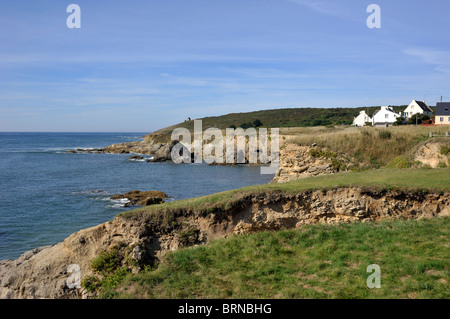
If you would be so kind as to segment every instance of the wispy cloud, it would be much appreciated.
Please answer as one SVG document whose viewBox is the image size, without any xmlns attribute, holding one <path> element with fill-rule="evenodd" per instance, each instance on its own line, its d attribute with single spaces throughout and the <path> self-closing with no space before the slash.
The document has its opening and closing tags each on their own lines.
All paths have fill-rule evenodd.
<svg viewBox="0 0 450 319">
<path fill-rule="evenodd" d="M 435 50 L 425 49 L 406 49 L 402 52 L 411 56 L 418 57 L 422 59 L 425 64 L 436 65 L 435 70 L 443 73 L 450 74 L 450 51 Z"/>
<path fill-rule="evenodd" d="M 343 7 L 340 1 L 316 0 L 286 0 L 289 2 L 304 6 L 310 9 L 319 13 L 333 16 L 344 17 L 349 17 L 348 10 Z"/>
</svg>

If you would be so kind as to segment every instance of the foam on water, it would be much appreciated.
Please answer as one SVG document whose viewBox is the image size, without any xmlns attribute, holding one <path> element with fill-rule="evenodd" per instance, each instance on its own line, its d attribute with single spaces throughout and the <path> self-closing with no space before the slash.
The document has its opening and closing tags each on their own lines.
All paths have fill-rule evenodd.
<svg viewBox="0 0 450 319">
<path fill-rule="evenodd" d="M 146 133 L 0 133 L 0 208 L 0 260 L 17 258 L 25 251 L 41 246 L 58 243 L 74 232 L 103 223 L 113 218 L 120 212 L 134 207 L 124 207 L 125 200 L 110 200 L 111 195 L 126 193 L 131 190 L 157 190 L 165 192 L 169 197 L 168 201 L 200 196 L 235 188 L 270 182 L 271 176 L 259 175 L 259 167 L 221 166 L 211 166 L 204 164 L 185 164 L 177 165 L 170 162 L 157 162 L 147 163 L 128 161 L 130 154 L 93 154 L 78 156 L 81 154 L 62 153 L 69 149 L 103 148 L 109 145 L 133 140 Z M 150 155 L 145 155 L 143 160 L 152 159 Z"/>
</svg>

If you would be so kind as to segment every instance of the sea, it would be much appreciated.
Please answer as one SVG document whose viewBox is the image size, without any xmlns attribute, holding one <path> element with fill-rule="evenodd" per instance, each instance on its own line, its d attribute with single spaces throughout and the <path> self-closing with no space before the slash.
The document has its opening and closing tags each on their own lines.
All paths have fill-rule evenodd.
<svg viewBox="0 0 450 319">
<path fill-rule="evenodd" d="M 218 192 L 252 185 L 269 183 L 274 175 L 261 175 L 259 166 L 213 166 L 205 164 L 175 164 L 171 162 L 148 162 L 128 159 L 132 154 L 67 153 L 66 150 L 101 148 L 113 144 L 141 140 L 146 133 L 0 133 L 0 260 L 17 258 L 26 251 L 43 246 L 57 244 L 73 233 L 103 223 L 114 218 L 117 214 L 133 207 L 125 207 L 123 202 L 109 199 L 113 194 L 122 194 L 131 190 L 158 190 L 166 193 L 171 201 L 206 195 Z"/>
</svg>

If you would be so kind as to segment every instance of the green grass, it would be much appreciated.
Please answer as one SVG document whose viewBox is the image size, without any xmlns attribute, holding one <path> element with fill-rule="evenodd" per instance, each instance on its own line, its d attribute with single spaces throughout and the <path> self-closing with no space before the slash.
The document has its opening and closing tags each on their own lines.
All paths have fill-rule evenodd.
<svg viewBox="0 0 450 319">
<path fill-rule="evenodd" d="M 120 216 L 126 217 L 141 216 L 156 217 L 160 218 L 159 222 L 170 224 L 173 220 L 173 213 L 180 212 L 188 213 L 193 212 L 202 214 L 222 210 L 226 210 L 239 205 L 248 199 L 257 196 L 267 196 L 279 194 L 292 194 L 319 189 L 330 189 L 342 187 L 360 187 L 384 190 L 400 189 L 405 190 L 427 190 L 438 191 L 450 190 L 450 172 L 449 168 L 435 169 L 413 168 L 409 169 L 384 169 L 356 172 L 349 172 L 311 177 L 285 183 L 256 185 L 205 196 L 171 202 L 158 205 L 154 205 L 121 213 Z"/>
<path fill-rule="evenodd" d="M 245 123 L 252 123 L 256 120 L 261 120 L 262 126 L 260 127 L 273 128 L 300 127 L 323 126 L 342 125 L 340 124 L 351 125 L 354 117 L 358 115 L 361 110 L 366 110 L 371 114 L 380 107 L 371 106 L 373 107 L 345 108 L 287 108 L 264 110 L 242 113 L 232 113 L 220 116 L 213 116 L 201 118 L 203 129 L 212 128 L 225 129 L 232 126 L 239 127 Z M 194 125 L 193 121 L 188 121 L 158 130 L 148 135 L 157 136 L 161 137 L 160 143 L 170 139 L 170 134 L 176 127 L 183 127 L 188 129 L 193 133 Z M 406 106 L 393 106 L 396 112 L 403 110 Z"/>
<path fill-rule="evenodd" d="M 157 269 L 130 276 L 121 284 L 107 295 L 122 298 L 449 298 L 449 271 L 450 261 L 448 251 L 450 217 L 425 220 L 387 221 L 376 223 L 364 223 L 329 225 L 308 225 L 300 229 L 242 235 L 214 241 L 208 245 L 182 249 L 167 255 Z M 381 288 L 369 289 L 366 284 L 369 264 L 378 264 L 381 270 Z"/>
</svg>

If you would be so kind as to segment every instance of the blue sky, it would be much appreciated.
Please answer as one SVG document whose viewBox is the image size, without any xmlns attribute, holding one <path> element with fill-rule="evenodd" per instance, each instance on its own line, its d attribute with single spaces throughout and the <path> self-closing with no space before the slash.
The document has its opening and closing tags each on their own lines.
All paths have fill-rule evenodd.
<svg viewBox="0 0 450 319">
<path fill-rule="evenodd" d="M 55 0 L 26 1 L 0 0 L 0 131 L 112 131 L 147 132 L 191 118 L 285 107 L 349 107 L 408 104 L 413 99 L 424 100 L 432 106 L 444 95 L 444 100 L 450 100 L 450 2 L 433 0 L 423 1 L 401 0 L 390 1 L 328 0 L 138 0 L 119 1 Z M 70 29 L 66 27 L 67 5 L 77 3 L 81 9 L 81 29 Z M 366 7 L 373 2 L 381 7 L 381 29 L 368 29 Z"/>
</svg>

